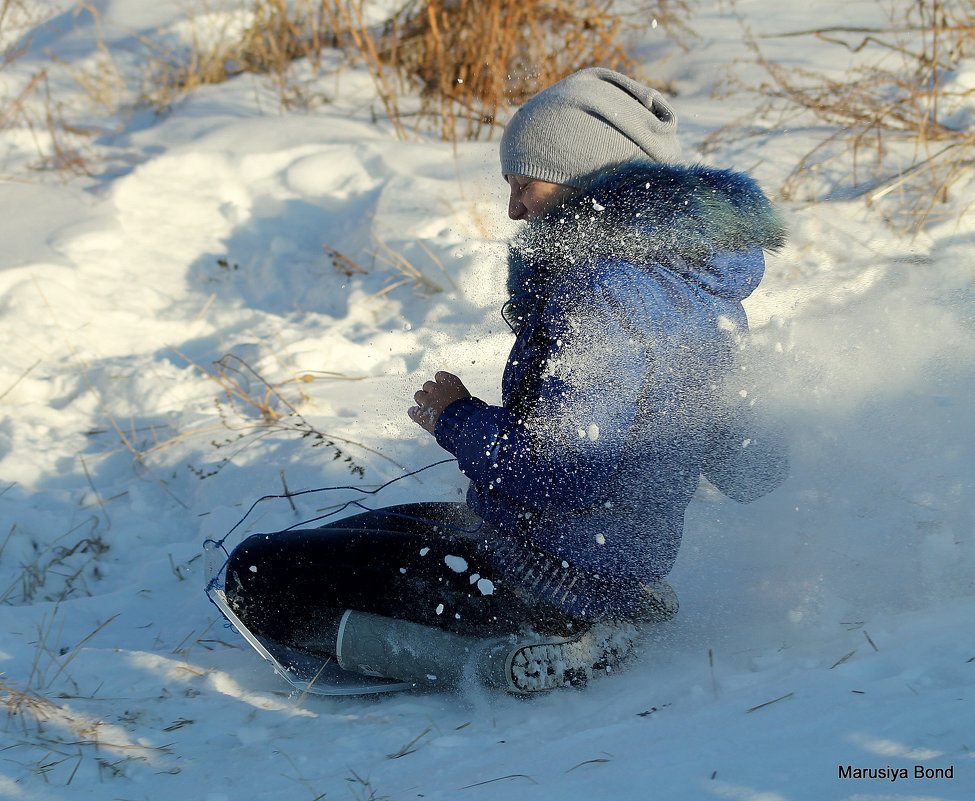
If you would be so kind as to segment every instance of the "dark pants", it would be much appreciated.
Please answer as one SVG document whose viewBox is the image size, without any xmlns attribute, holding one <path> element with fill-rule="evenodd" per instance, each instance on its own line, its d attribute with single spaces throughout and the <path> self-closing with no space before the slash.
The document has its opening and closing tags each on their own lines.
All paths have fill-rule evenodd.
<svg viewBox="0 0 975 801">
<path fill-rule="evenodd" d="M 236 548 L 227 564 L 226 581 L 228 600 L 246 625 L 259 636 L 289 645 L 327 651 L 332 646 L 342 612 L 347 608 L 411 621 L 471 636 L 495 636 L 516 632 L 526 625 L 547 633 L 565 633 L 571 621 L 552 607 L 526 601 L 489 567 L 484 551 L 491 530 L 462 503 L 420 503 L 390 507 L 349 517 L 320 528 L 253 535 Z"/>
</svg>

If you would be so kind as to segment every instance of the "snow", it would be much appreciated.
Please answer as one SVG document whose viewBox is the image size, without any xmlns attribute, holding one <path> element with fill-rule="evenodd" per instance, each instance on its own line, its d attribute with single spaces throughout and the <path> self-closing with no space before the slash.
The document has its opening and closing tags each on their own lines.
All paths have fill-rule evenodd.
<svg viewBox="0 0 975 801">
<path fill-rule="evenodd" d="M 448 555 L 444 557 L 445 564 L 453 571 L 459 573 L 467 572 L 469 566 L 467 561 L 462 557 L 454 555 Z"/>
<path fill-rule="evenodd" d="M 458 373 L 474 393 L 494 403 L 511 335 L 497 312 L 504 299 L 505 192 L 492 142 L 446 145 L 422 134 L 396 141 L 365 71 L 345 67 L 318 80 L 332 103 L 279 113 L 270 84 L 250 75 L 198 90 L 163 117 L 87 119 L 105 131 L 90 147 L 96 175 L 69 179 L 34 169 L 33 138 L 16 126 L 1 132 L 7 181 L 0 183 L 0 343 L 0 683 L 10 714 L 0 726 L 0 797 L 13 799 L 308 798 L 739 799 L 743 801 L 960 801 L 974 797 L 975 587 L 975 339 L 971 217 L 948 218 L 908 241 L 856 202 L 784 206 L 792 236 L 747 307 L 754 331 L 743 386 L 776 414 L 792 442 L 793 471 L 784 487 L 751 505 L 737 506 L 703 485 L 688 511 L 684 546 L 671 579 L 682 601 L 679 617 L 654 633 L 637 665 L 589 687 L 525 701 L 478 688 L 361 698 L 294 697 L 205 601 L 202 542 L 225 536 L 261 496 L 331 486 L 354 488 L 259 503 L 233 536 L 291 526 L 354 501 L 367 506 L 461 498 L 465 481 L 449 463 L 365 493 L 445 456 L 406 416 L 414 391 L 439 368 Z M 687 52 L 665 46 L 662 26 L 634 46 L 646 74 L 674 83 L 688 156 L 711 132 L 747 111 L 748 97 L 713 98 L 714 76 L 734 68 L 758 80 L 731 9 L 714 3 L 694 23 L 703 37 Z M 49 53 L 83 66 L 95 59 L 94 22 L 63 7 L 5 79 L 22 80 L 49 66 L 53 91 L 76 91 Z M 747 24 L 766 31 L 869 22 L 871 4 L 820 3 L 797 6 L 752 0 L 736 4 Z M 717 164 L 751 170 L 771 190 L 789 174 L 810 132 L 772 139 L 732 139 L 706 157 Z M 99 4 L 115 41 L 164 26 L 175 37 L 184 25 L 177 5 L 116 0 Z M 820 42 L 769 39 L 772 56 L 814 68 L 843 70 Z M 890 769 L 895 779 L 839 778 L 844 766 Z M 406 282 L 388 262 L 398 253 L 421 274 Z M 966 61 L 955 82 L 970 87 L 973 65 Z M 941 772 L 941 778 L 914 778 L 914 765 Z M 471 576 L 481 593 L 493 593 L 491 581 Z M 210 16 L 214 30 L 234 19 Z"/>
</svg>

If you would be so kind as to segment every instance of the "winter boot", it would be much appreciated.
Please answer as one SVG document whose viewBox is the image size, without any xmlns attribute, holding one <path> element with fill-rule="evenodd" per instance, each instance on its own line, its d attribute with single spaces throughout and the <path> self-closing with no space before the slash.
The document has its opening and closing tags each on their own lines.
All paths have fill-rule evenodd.
<svg viewBox="0 0 975 801">
<path fill-rule="evenodd" d="M 584 686 L 592 679 L 609 674 L 623 665 L 636 651 L 641 639 L 641 631 L 635 623 L 628 622 L 597 623 L 579 634 L 564 638 L 541 638 L 536 642 L 518 644 L 500 644 L 487 649 L 480 661 L 481 675 L 487 683 L 502 687 L 511 692 L 524 694 L 555 689 L 568 686 Z M 643 587 L 644 593 L 637 605 L 635 619 L 639 624 L 665 622 L 677 614 L 679 607 L 677 595 L 669 583 L 662 579 Z"/>
<path fill-rule="evenodd" d="M 403 620 L 350 610 L 346 610 L 340 620 L 335 650 L 338 663 L 343 669 L 370 676 L 383 677 L 416 682 L 421 685 L 453 685 L 459 682 L 472 655 L 482 645 L 482 641 L 432 627 Z"/>
<path fill-rule="evenodd" d="M 343 669 L 367 675 L 415 682 L 420 685 L 457 685 L 471 664 L 478 679 L 487 685 L 522 694 L 584 685 L 594 678 L 610 674 L 621 667 L 636 651 L 641 639 L 639 625 L 631 622 L 598 623 L 570 637 L 552 637 L 530 633 L 486 640 L 461 635 L 416 623 L 346 609 L 339 623 L 335 650 L 338 663 Z M 639 623 L 662 622 L 676 615 L 678 608 L 677 594 L 666 581 L 660 580 L 646 587 L 635 617 Z"/>
<path fill-rule="evenodd" d="M 525 694 L 567 687 L 582 687 L 595 678 L 610 674 L 624 664 L 635 652 L 640 640 L 638 628 L 632 623 L 601 624 L 597 624 L 570 638 L 539 638 L 534 642 L 509 643 L 496 645 L 487 650 L 480 661 L 481 675 L 486 683 L 503 688 L 514 693 Z"/>
<path fill-rule="evenodd" d="M 671 585 L 662 578 L 650 584 L 641 584 L 643 595 L 637 603 L 635 619 L 641 622 L 654 623 L 664 622 L 674 617 L 679 610 L 679 602 L 676 593 Z"/>
</svg>

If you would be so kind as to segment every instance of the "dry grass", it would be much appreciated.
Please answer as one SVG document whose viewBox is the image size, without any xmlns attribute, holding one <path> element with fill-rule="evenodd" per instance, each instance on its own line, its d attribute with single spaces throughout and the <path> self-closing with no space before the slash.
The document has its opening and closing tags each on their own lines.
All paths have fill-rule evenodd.
<svg viewBox="0 0 975 801">
<path fill-rule="evenodd" d="M 98 531 L 98 519 L 93 517 L 71 529 L 44 548 L 35 545 L 34 559 L 20 564 L 21 572 L 7 587 L 0 587 L 0 604 L 25 604 L 33 602 L 39 597 L 46 601 L 59 602 L 78 595 L 90 595 L 87 584 L 88 573 L 92 572 L 97 577 L 98 572 L 93 563 L 109 548 Z M 4 542 L 0 544 L 0 556 L 17 527 L 15 523 Z M 81 537 L 76 533 L 80 528 L 90 525 L 90 530 Z"/>
<path fill-rule="evenodd" d="M 0 131 L 18 118 L 34 131 L 42 158 L 38 166 L 69 174 L 91 174 L 87 136 L 99 131 L 106 114 L 147 107 L 164 114 L 186 94 L 205 85 L 220 84 L 246 72 L 269 76 L 284 108 L 308 106 L 328 99 L 307 82 L 294 77 L 293 66 L 298 61 L 320 74 L 326 53 L 337 55 L 339 62 L 362 64 L 372 76 L 382 107 L 398 138 L 409 138 L 411 127 L 431 126 L 447 141 L 491 135 L 506 111 L 543 87 L 580 68 L 597 64 L 626 70 L 633 67 L 625 51 L 628 34 L 659 24 L 680 41 L 690 37 L 694 0 L 652 0 L 618 11 L 614 0 L 405 0 L 385 12 L 386 24 L 375 24 L 377 9 L 365 0 L 240 0 L 239 4 L 190 2 L 180 35 L 167 30 L 147 34 L 125 28 L 104 15 L 95 3 L 78 0 L 74 19 L 94 27 L 98 50 L 85 68 L 52 60 L 69 72 L 98 110 L 99 126 L 71 126 L 48 88 L 48 70 L 38 71 L 10 97 L 0 97 Z M 27 0 L 0 0 L 0 33 L 36 14 Z M 0 52 L 0 72 L 26 51 L 26 41 L 13 41 Z M 419 110 L 403 102 L 404 95 L 419 93 Z M 123 35 L 126 45 L 110 44 L 109 32 Z M 29 103 L 36 107 L 26 116 Z"/>
<path fill-rule="evenodd" d="M 402 285 L 410 285 L 416 293 L 426 296 L 442 292 L 444 288 L 411 262 L 404 253 L 393 249 L 377 235 L 374 235 L 377 249 L 373 254 L 378 262 L 393 273 L 387 284 L 376 296 L 383 295 Z M 416 242 L 430 260 L 436 265 L 444 279 L 456 289 L 454 282 L 440 260 L 436 256 L 419 238 Z"/>
<path fill-rule="evenodd" d="M 291 376 L 281 381 L 270 381 L 243 359 L 233 354 L 225 354 L 208 369 L 174 349 L 178 355 L 221 389 L 221 396 L 214 400 L 220 422 L 200 428 L 160 436 L 160 430 L 169 427 L 150 424 L 145 428 L 137 430 L 134 420 L 128 428 L 112 413 L 103 395 L 90 379 L 88 366 L 78 353 L 38 284 L 38 292 L 63 336 L 85 386 L 91 392 L 122 447 L 122 452 L 128 452 L 136 464 L 182 507 L 187 506 L 155 472 L 151 465 L 152 457 L 187 438 L 212 435 L 214 431 L 232 431 L 233 437 L 213 440 L 209 444 L 225 453 L 214 466 L 206 468 L 189 467 L 199 478 L 206 478 L 219 472 L 243 451 L 263 439 L 276 436 L 299 437 L 309 442 L 311 447 L 322 448 L 329 452 L 333 461 L 340 461 L 353 475 L 362 476 L 366 470 L 348 450 L 355 449 L 369 453 L 404 469 L 401 465 L 378 451 L 354 440 L 321 431 L 301 413 L 300 407 L 310 399 L 304 388 L 317 380 L 359 380 L 328 371 L 297 371 L 291 364 Z M 37 583 L 32 577 L 35 572 L 40 576 L 62 561 L 65 555 L 55 548 L 51 562 L 40 565 L 37 571 L 28 568 L 19 580 L 29 591 Z M 144 442 L 143 431 L 150 431 L 150 442 Z M 83 580 L 83 574 L 79 570 L 72 582 Z M 71 555 L 88 540 L 84 540 L 66 555 Z M 16 583 L 0 600 L 20 586 Z M 98 542 L 89 542 L 90 547 L 97 551 Z M 95 491 L 99 506 L 104 507 L 104 503 Z"/>
<path fill-rule="evenodd" d="M 33 717 L 42 719 L 50 716 L 49 711 L 55 705 L 47 699 L 32 690 L 21 688 L 5 677 L 4 674 L 0 674 L 0 704 L 5 707 L 8 715 L 23 715 L 29 711 Z"/>
<path fill-rule="evenodd" d="M 4 42 L 0 47 L 0 71 L 6 68 L 18 60 L 29 47 L 29 40 L 20 39 L 16 35 L 18 30 L 23 27 L 27 20 L 25 3 L 21 0 L 0 0 L 0 41 Z"/>
<path fill-rule="evenodd" d="M 697 36 L 693 26 L 693 19 L 697 6 L 697 0 L 654 0 L 650 2 L 640 2 L 630 14 L 632 20 L 631 25 L 642 31 L 648 25 L 654 28 L 661 27 L 666 31 L 670 40 L 689 50 Z"/>
<path fill-rule="evenodd" d="M 134 741 L 124 727 L 74 709 L 66 703 L 54 701 L 34 689 L 20 686 L 0 673 L 0 710 L 5 710 L 8 721 L 3 749 L 5 762 L 20 765 L 32 776 L 39 777 L 46 783 L 59 783 L 69 787 L 77 776 L 86 756 L 94 760 L 93 768 L 101 781 L 124 775 L 124 768 L 130 763 L 155 765 L 170 754 L 168 746 L 157 747 Z"/>
<path fill-rule="evenodd" d="M 257 0 L 248 7 L 250 22 L 242 33 L 209 42 L 198 36 L 184 47 L 164 49 L 155 41 L 144 43 L 153 55 L 142 100 L 155 108 L 165 108 L 182 94 L 204 84 L 219 83 L 246 71 L 272 75 L 286 103 L 298 95 L 288 77 L 292 62 L 305 58 L 317 69 L 327 48 L 339 48 L 349 60 L 363 64 L 371 74 L 386 114 L 400 139 L 409 136 L 400 100 L 403 92 L 420 92 L 420 122 L 434 120 L 443 139 L 474 138 L 492 129 L 506 106 L 519 103 L 536 91 L 581 67 L 597 64 L 624 69 L 631 65 L 618 39 L 623 24 L 609 0 L 409 0 L 381 26 L 371 25 L 363 0 Z"/>
<path fill-rule="evenodd" d="M 379 298 L 402 286 L 409 286 L 416 293 L 422 296 L 428 296 L 442 292 L 444 288 L 413 263 L 405 254 L 390 247 L 379 235 L 374 233 L 373 237 L 375 249 L 366 252 L 372 259 L 372 263 L 382 271 L 390 273 L 384 286 L 367 300 Z M 335 270 L 347 277 L 366 275 L 371 272 L 347 255 L 326 244 L 323 247 Z M 427 257 L 437 268 L 446 282 L 456 289 L 453 280 L 441 261 L 422 240 L 416 240 L 416 244 L 421 248 Z"/>
<path fill-rule="evenodd" d="M 777 64 L 765 56 L 760 39 L 750 35 L 752 49 L 771 81 L 753 89 L 766 97 L 762 113 L 782 125 L 828 126 L 828 135 L 804 155 L 782 186 L 785 198 L 823 199 L 861 197 L 879 206 L 896 226 L 916 234 L 929 222 L 958 213 L 957 206 L 946 206 L 955 189 L 968 180 L 975 151 L 975 89 L 952 80 L 963 59 L 975 52 L 975 6 L 968 0 L 896 0 L 892 5 L 885 3 L 888 24 L 874 29 L 834 27 L 784 33 L 777 36 L 799 39 L 813 37 L 835 45 L 847 59 L 852 54 L 854 66 L 842 76 Z"/>
<path fill-rule="evenodd" d="M 191 10 L 190 27 L 194 34 L 189 42 L 163 47 L 158 37 L 145 43 L 154 54 L 146 69 L 141 92 L 141 102 L 163 110 L 185 93 L 204 85 L 222 83 L 245 72 L 270 76 L 278 90 L 284 107 L 300 101 L 301 93 L 290 79 L 290 67 L 298 60 L 307 59 L 316 70 L 320 68 L 323 52 L 335 43 L 330 4 L 321 0 L 255 0 L 244 8 L 248 22 L 239 30 L 228 22 L 224 30 L 202 36 L 199 23 Z M 204 2 L 201 9 L 204 14 L 209 10 Z"/>
<path fill-rule="evenodd" d="M 0 132 L 15 125 L 26 128 L 33 133 L 38 154 L 42 157 L 37 167 L 52 168 L 67 174 L 87 173 L 88 169 L 80 150 L 72 144 L 75 132 L 66 124 L 56 102 L 52 98 L 46 69 L 40 69 L 21 81 L 19 87 L 16 77 L 11 83 L 17 87 L 10 96 L 0 95 Z M 9 69 L 27 52 L 31 42 L 28 29 L 39 22 L 44 11 L 22 0 L 0 0 L 0 40 L 4 43 L 0 48 L 0 74 Z"/>
<path fill-rule="evenodd" d="M 693 0 L 657 0 L 618 12 L 614 0 L 407 0 L 388 14 L 385 24 L 374 24 L 375 10 L 361 0 L 253 0 L 225 18 L 224 30 L 214 31 L 202 22 L 214 18 L 205 2 L 193 5 L 187 21 L 191 40 L 175 42 L 162 34 L 149 37 L 126 31 L 141 47 L 145 69 L 138 92 L 139 104 L 164 111 L 185 93 L 203 85 L 220 83 L 246 72 L 269 75 L 277 86 L 284 106 L 309 99 L 290 77 L 291 66 L 301 59 L 320 71 L 325 52 L 333 48 L 347 61 L 363 64 L 372 76 L 386 115 L 400 138 L 408 137 L 407 113 L 401 109 L 404 93 L 420 94 L 419 125 L 432 122 L 445 141 L 489 135 L 505 111 L 551 83 L 582 67 L 598 65 L 626 70 L 633 67 L 626 53 L 626 33 L 661 24 L 676 36 L 689 35 Z M 97 68 L 77 76 L 92 96 L 104 100 L 121 94 L 119 69 L 106 49 Z M 111 25 L 95 7 L 83 2 L 79 6 L 95 18 L 99 27 Z"/>
<path fill-rule="evenodd" d="M 210 444 L 217 450 L 227 449 L 227 455 L 220 458 L 213 467 L 200 468 L 189 466 L 200 479 L 215 475 L 243 451 L 267 437 L 278 436 L 296 437 L 307 440 L 312 447 L 323 448 L 330 453 L 332 460 L 341 462 L 352 475 L 363 476 L 366 470 L 347 449 L 360 449 L 403 468 L 387 456 L 359 442 L 319 430 L 298 409 L 308 398 L 302 387 L 316 380 L 359 380 L 334 373 L 320 372 L 305 372 L 274 384 L 243 359 L 233 354 L 225 354 L 208 369 L 175 350 L 177 354 L 209 380 L 221 388 L 221 396 L 214 401 L 221 425 L 178 434 L 143 452 L 143 458 L 168 447 L 184 437 L 220 430 L 233 432 L 230 438 L 212 440 Z"/>
<path fill-rule="evenodd" d="M 598 65 L 627 70 L 631 65 L 619 39 L 622 22 L 609 0 L 410 0 L 388 23 L 377 41 L 376 55 L 381 62 L 407 78 L 421 94 L 423 114 L 438 118 L 443 139 L 476 138 L 495 125 L 503 108 L 519 104 L 544 87 L 582 67 Z"/>
<path fill-rule="evenodd" d="M 291 105 L 299 92 L 289 79 L 289 69 L 296 60 L 307 59 L 318 69 L 325 49 L 333 44 L 323 0 L 255 0 L 228 11 L 223 5 L 218 13 L 206 2 L 196 2 L 187 8 L 183 35 L 160 31 L 147 35 L 120 25 L 106 16 L 93 4 L 80 0 L 77 14 L 95 27 L 98 38 L 98 53 L 93 66 L 86 68 L 64 65 L 96 105 L 113 113 L 126 107 L 149 108 L 164 113 L 186 94 L 203 86 L 222 83 L 247 72 L 269 75 L 278 88 L 284 105 Z M 121 66 L 116 47 L 108 44 L 108 31 L 122 34 L 132 43 L 126 47 L 137 55 L 138 68 Z"/>
</svg>

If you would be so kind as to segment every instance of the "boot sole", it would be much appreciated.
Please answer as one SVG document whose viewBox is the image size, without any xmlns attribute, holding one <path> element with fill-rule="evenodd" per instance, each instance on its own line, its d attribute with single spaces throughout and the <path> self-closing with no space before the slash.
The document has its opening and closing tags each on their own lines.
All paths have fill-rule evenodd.
<svg viewBox="0 0 975 801">
<path fill-rule="evenodd" d="M 582 687 L 594 678 L 612 673 L 634 651 L 636 630 L 630 625 L 598 632 L 588 631 L 569 639 L 525 645 L 511 651 L 506 658 L 505 671 L 510 691 L 521 693 L 543 692 L 566 687 Z"/>
</svg>

